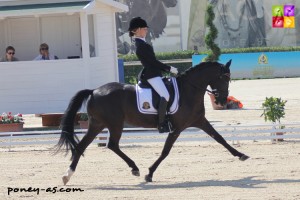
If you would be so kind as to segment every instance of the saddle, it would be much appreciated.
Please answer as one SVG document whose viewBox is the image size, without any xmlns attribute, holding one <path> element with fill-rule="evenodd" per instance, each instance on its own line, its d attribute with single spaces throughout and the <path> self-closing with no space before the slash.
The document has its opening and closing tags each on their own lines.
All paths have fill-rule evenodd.
<svg viewBox="0 0 300 200">
<path fill-rule="evenodd" d="M 146 114 L 157 114 L 157 110 L 159 106 L 160 98 L 159 94 L 154 90 L 148 82 L 142 82 L 140 80 L 136 87 L 137 104 L 140 112 Z M 163 81 L 170 95 L 170 98 L 168 103 L 167 110 L 169 114 L 173 114 L 178 110 L 179 98 L 178 86 L 177 83 L 176 78 L 172 77 L 170 78 L 163 78 Z"/>
</svg>

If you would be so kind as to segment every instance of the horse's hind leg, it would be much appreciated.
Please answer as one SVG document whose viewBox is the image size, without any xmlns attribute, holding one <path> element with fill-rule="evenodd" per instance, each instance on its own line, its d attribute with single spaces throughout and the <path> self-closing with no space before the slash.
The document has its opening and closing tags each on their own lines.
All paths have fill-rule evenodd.
<svg viewBox="0 0 300 200">
<path fill-rule="evenodd" d="M 208 119 L 206 119 L 202 121 L 196 126 L 194 126 L 200 128 L 204 131 L 219 143 L 223 145 L 233 156 L 238 156 L 241 161 L 247 160 L 249 157 L 246 155 L 238 151 L 228 144 L 224 138 L 217 132 L 207 120 Z M 202 125 L 199 125 L 200 124 Z"/>
<path fill-rule="evenodd" d="M 104 125 L 103 127 L 91 128 L 89 127 L 88 131 L 87 132 L 82 139 L 78 144 L 76 148 L 77 150 L 75 153 L 74 157 L 72 158 L 72 162 L 66 173 L 67 174 L 64 174 L 62 178 L 64 185 L 66 185 L 75 171 L 81 155 L 83 154 L 85 150 L 88 146 L 94 139 L 97 135 L 99 133 L 104 129 Z"/>
<path fill-rule="evenodd" d="M 128 165 L 131 169 L 132 167 L 132 174 L 136 176 L 140 176 L 140 174 L 139 170 L 134 161 L 129 158 L 126 154 L 121 151 L 119 147 L 119 143 L 121 136 L 123 128 L 123 125 L 118 125 L 120 126 L 115 125 L 114 127 L 110 127 L 108 128 L 110 132 L 110 136 L 108 146 L 109 150 L 110 149 L 123 159 Z"/>
</svg>

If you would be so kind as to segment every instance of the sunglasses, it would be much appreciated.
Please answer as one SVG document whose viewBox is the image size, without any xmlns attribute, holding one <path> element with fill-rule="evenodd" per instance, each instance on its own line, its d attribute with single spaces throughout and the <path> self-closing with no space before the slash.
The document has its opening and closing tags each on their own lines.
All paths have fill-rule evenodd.
<svg viewBox="0 0 300 200">
<path fill-rule="evenodd" d="M 16 52 L 7 52 L 7 54 L 12 55 L 16 54 L 14 53 Z"/>
<path fill-rule="evenodd" d="M 48 50 L 48 48 L 42 48 L 39 50 Z"/>
</svg>

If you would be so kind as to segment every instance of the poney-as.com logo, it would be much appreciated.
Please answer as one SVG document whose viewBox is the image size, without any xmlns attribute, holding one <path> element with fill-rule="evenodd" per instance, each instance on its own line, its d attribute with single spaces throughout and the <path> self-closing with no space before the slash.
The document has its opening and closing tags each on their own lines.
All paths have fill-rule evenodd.
<svg viewBox="0 0 300 200">
<path fill-rule="evenodd" d="M 272 6 L 272 24 L 273 28 L 295 28 L 295 6 L 293 5 L 274 5 L 276 6 Z"/>
</svg>

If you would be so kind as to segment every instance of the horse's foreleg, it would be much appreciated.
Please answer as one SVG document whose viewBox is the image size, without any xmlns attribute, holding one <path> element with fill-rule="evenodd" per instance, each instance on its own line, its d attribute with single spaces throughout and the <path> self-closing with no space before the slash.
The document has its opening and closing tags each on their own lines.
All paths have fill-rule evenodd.
<svg viewBox="0 0 300 200">
<path fill-rule="evenodd" d="M 145 180 L 148 182 L 152 182 L 153 174 L 156 170 L 157 168 L 160 164 L 169 154 L 171 149 L 172 149 L 173 145 L 179 136 L 181 134 L 177 133 L 169 133 L 169 134 L 166 140 L 164 147 L 160 156 L 154 163 L 150 168 L 149 166 L 149 174 L 145 176 Z"/>
<path fill-rule="evenodd" d="M 110 134 L 109 142 L 108 144 L 108 148 L 110 149 L 119 156 L 127 163 L 130 168 L 132 168 L 132 174 L 136 176 L 140 176 L 139 168 L 136 165 L 134 161 L 130 159 L 127 155 L 120 150 L 119 145 L 119 141 L 121 137 L 121 135 L 122 129 L 117 131 L 116 130 L 116 129 L 109 128 Z"/>
<path fill-rule="evenodd" d="M 206 118 L 205 120 L 203 120 L 194 127 L 197 127 L 203 130 L 204 131 L 219 143 L 223 145 L 233 156 L 238 156 L 241 161 L 243 161 L 249 158 L 248 156 L 238 151 L 227 143 L 225 139 L 217 132 L 207 120 Z"/>
</svg>

